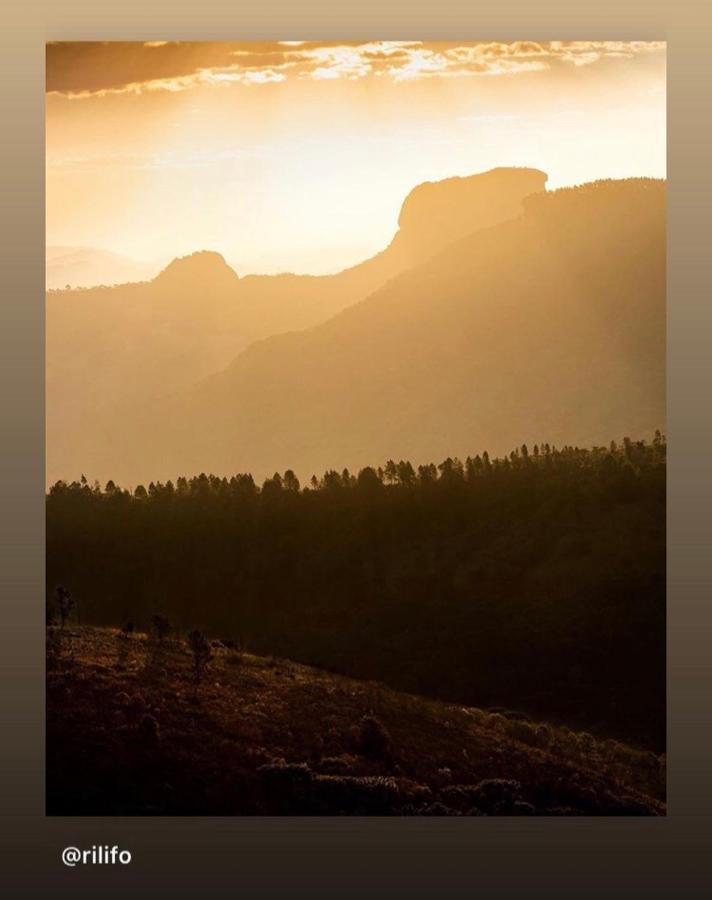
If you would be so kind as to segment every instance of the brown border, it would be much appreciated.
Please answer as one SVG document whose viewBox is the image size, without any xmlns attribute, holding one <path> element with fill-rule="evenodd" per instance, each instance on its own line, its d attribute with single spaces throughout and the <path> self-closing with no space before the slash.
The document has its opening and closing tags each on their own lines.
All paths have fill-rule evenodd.
<svg viewBox="0 0 712 900">
<path fill-rule="evenodd" d="M 494 5 L 444 0 L 428 3 L 363 0 L 359 3 L 263 1 L 255 6 L 226 0 L 124 0 L 123 4 L 80 0 L 5 0 L 0 28 L 2 113 L 0 218 L 3 283 L 0 329 L 0 392 L 3 404 L 0 479 L 0 591 L 5 611 L 4 698 L 2 863 L 0 878 L 9 896 L 108 896 L 159 891 L 186 898 L 223 891 L 245 897 L 403 895 L 423 897 L 494 896 L 600 897 L 604 896 L 695 897 L 709 892 L 711 748 L 709 639 L 712 556 L 708 551 L 710 404 L 710 366 L 706 366 L 712 311 L 705 289 L 709 283 L 710 136 L 708 52 L 712 6 L 693 0 L 639 2 L 602 0 L 586 5 L 565 0 L 502 0 Z M 46 819 L 43 815 L 43 518 L 44 514 L 43 367 L 43 120 L 44 42 L 49 39 L 148 39 L 375 38 L 539 39 L 576 38 L 668 40 L 669 73 L 669 633 L 670 811 L 666 820 L 539 820 Z M 130 867 L 71 870 L 60 865 L 59 853 L 67 843 L 87 848 L 96 843 L 116 843 L 133 851 Z"/>
</svg>

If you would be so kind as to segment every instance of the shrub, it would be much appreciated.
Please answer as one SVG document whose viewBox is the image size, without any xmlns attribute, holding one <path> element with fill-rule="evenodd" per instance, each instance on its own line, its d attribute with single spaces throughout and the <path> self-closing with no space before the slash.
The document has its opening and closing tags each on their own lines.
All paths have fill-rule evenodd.
<svg viewBox="0 0 712 900">
<path fill-rule="evenodd" d="M 487 716 L 486 723 L 487 727 L 497 731 L 504 732 L 506 733 L 508 721 L 504 716 L 499 713 L 492 713 Z"/>
<path fill-rule="evenodd" d="M 72 610 L 75 606 L 75 602 L 70 593 L 64 586 L 60 585 L 56 588 L 55 595 L 61 623 L 63 628 L 70 615 Z"/>
<path fill-rule="evenodd" d="M 160 738 L 160 727 L 156 718 L 153 715 L 147 714 L 141 718 L 139 725 L 139 734 L 146 743 L 154 743 Z"/>
<path fill-rule="evenodd" d="M 481 811 L 489 815 L 503 815 L 512 814 L 516 803 L 524 801 L 521 795 L 521 786 L 518 781 L 505 779 L 486 779 L 477 784 L 472 792 L 474 804 Z"/>
<path fill-rule="evenodd" d="M 459 816 L 463 814 L 460 811 L 449 807 L 438 801 L 429 804 L 425 804 L 412 812 L 412 814 L 423 816 Z"/>
<path fill-rule="evenodd" d="M 474 798 L 476 791 L 476 786 L 459 784 L 447 786 L 440 791 L 441 800 L 447 807 L 464 812 L 470 810 L 474 804 Z"/>
<path fill-rule="evenodd" d="M 171 625 L 168 619 L 161 615 L 157 614 L 152 617 L 152 623 L 153 629 L 158 639 L 159 643 L 163 643 L 164 639 L 171 632 Z"/>
<path fill-rule="evenodd" d="M 367 776 L 363 777 L 328 775 L 317 775 L 311 780 L 317 811 L 326 814 L 383 815 L 398 814 L 403 803 L 398 785 L 393 778 Z"/>
<path fill-rule="evenodd" d="M 342 775 L 348 775 L 353 773 L 354 770 L 353 757 L 343 756 L 335 756 L 323 757 L 318 764 L 318 768 L 321 774 Z"/>
<path fill-rule="evenodd" d="M 205 668 L 213 656 L 211 647 L 209 642 L 203 633 L 196 629 L 191 632 L 188 637 L 188 641 L 193 657 L 193 666 L 195 679 L 196 683 L 200 683 L 202 679 Z"/>
<path fill-rule="evenodd" d="M 136 692 L 130 699 L 129 704 L 132 709 L 137 713 L 145 712 L 148 708 L 148 704 L 145 698 L 141 692 Z"/>
<path fill-rule="evenodd" d="M 552 732 L 548 725 L 541 724 L 536 727 L 536 736 L 537 746 L 544 748 L 549 747 L 552 742 Z"/>
<path fill-rule="evenodd" d="M 524 720 L 514 719 L 516 720 L 509 720 L 506 727 L 506 731 L 507 735 L 515 740 L 525 743 L 531 746 L 539 746 L 539 739 L 537 733 L 537 728 Z"/>
<path fill-rule="evenodd" d="M 287 763 L 284 759 L 280 759 L 261 766 L 256 770 L 262 777 L 273 783 L 290 783 L 295 781 L 304 782 L 311 780 L 312 775 L 311 771 L 306 763 Z"/>
<path fill-rule="evenodd" d="M 534 806 L 526 801 L 516 800 L 512 806 L 510 814 L 517 816 L 533 816 L 537 814 Z"/>
<path fill-rule="evenodd" d="M 581 732 L 578 736 L 578 745 L 581 752 L 585 754 L 589 754 L 593 752 L 596 747 L 596 742 L 592 735 L 586 732 Z"/>
<path fill-rule="evenodd" d="M 371 715 L 365 715 L 359 723 L 357 735 L 357 742 L 360 752 L 365 756 L 377 759 L 385 759 L 390 756 L 392 743 L 389 733 L 379 720 Z"/>
</svg>

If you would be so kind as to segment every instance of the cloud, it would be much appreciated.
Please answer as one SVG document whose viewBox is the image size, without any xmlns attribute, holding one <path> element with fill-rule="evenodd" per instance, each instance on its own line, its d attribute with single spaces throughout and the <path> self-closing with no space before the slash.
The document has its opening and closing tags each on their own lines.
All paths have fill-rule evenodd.
<svg viewBox="0 0 712 900">
<path fill-rule="evenodd" d="M 154 91 L 181 92 L 203 85 L 261 85 L 278 83 L 293 78 L 321 81 L 356 80 L 380 75 L 398 82 L 435 78 L 519 75 L 562 66 L 584 67 L 606 59 L 631 59 L 641 54 L 664 51 L 666 43 L 633 41 L 473 42 L 426 43 L 418 41 L 326 42 L 300 41 L 256 42 L 241 44 L 218 42 L 177 42 L 154 40 L 141 43 L 103 42 L 52 42 L 47 45 L 47 92 L 74 99 L 115 94 L 140 94 Z"/>
</svg>

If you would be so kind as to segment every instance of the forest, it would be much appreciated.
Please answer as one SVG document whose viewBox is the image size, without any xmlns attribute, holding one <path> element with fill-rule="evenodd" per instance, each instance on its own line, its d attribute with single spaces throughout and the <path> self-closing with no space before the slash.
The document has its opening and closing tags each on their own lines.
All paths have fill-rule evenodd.
<svg viewBox="0 0 712 900">
<path fill-rule="evenodd" d="M 303 485 L 290 469 L 258 485 L 248 473 L 223 478 L 205 474 L 125 489 L 114 483 L 56 482 L 47 493 L 47 618 L 55 616 L 55 597 L 71 594 L 73 622 L 150 629 L 154 616 L 166 618 L 175 632 L 204 631 L 207 635 L 251 652 L 285 658 L 429 697 L 563 723 L 660 752 L 665 744 L 665 560 L 666 443 L 659 431 L 653 440 L 613 442 L 607 447 L 522 446 L 505 457 L 493 459 L 486 453 L 422 466 L 395 460 L 356 473 L 329 471 Z"/>
</svg>

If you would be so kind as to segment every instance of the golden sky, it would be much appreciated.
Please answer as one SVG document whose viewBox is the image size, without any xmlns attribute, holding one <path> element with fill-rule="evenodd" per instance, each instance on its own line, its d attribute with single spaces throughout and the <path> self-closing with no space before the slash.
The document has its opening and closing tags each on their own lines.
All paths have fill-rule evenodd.
<svg viewBox="0 0 712 900">
<path fill-rule="evenodd" d="M 47 46 L 47 245 L 94 247 L 145 260 L 162 261 L 201 249 L 219 250 L 239 272 L 332 272 L 381 250 L 393 236 L 402 199 L 418 183 L 510 165 L 534 166 L 549 173 L 549 188 L 606 177 L 665 176 L 665 43 L 606 41 L 481 43 L 341 42 L 180 43 L 155 41 L 146 43 L 54 43 Z"/>
</svg>

